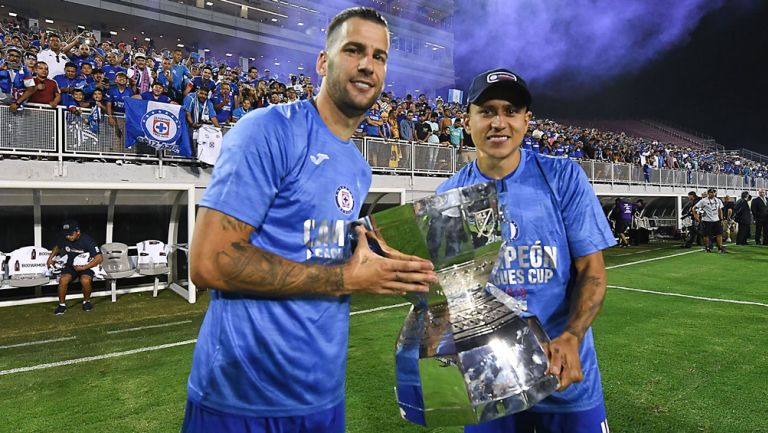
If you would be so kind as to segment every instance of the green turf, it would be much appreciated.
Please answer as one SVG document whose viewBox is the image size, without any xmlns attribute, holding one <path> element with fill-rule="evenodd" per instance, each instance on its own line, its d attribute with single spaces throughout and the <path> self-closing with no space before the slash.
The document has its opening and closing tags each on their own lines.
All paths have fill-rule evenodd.
<svg viewBox="0 0 768 433">
<path fill-rule="evenodd" d="M 767 307 L 716 302 L 609 289 L 604 307 L 594 327 L 611 431 L 644 433 L 699 432 L 747 433 L 768 432 L 768 414 L 765 391 L 768 356 Z M 108 359 L 0 376 L 0 432 L 177 432 L 183 416 L 186 380 L 191 363 L 192 343 L 181 346 Z M 52 303 L 0 309 L 0 347 L 30 341 L 75 336 L 73 340 L 34 346 L 0 349 L 0 371 L 195 339 L 209 298 L 201 292 L 198 304 L 191 305 L 167 290 L 156 299 L 147 294 L 123 295 L 113 305 L 108 298 L 95 298 L 95 311 L 85 314 L 73 300 L 68 314 L 55 318 Z M 768 260 L 768 247 L 732 247 L 726 256 L 693 250 L 688 254 L 616 268 L 621 264 L 688 252 L 680 249 L 652 247 L 607 250 L 606 256 L 610 285 L 663 292 L 768 304 L 768 283 L 763 282 Z M 461 428 L 425 429 L 400 420 L 394 398 L 394 342 L 407 311 L 405 306 L 352 316 L 351 322 L 347 388 L 347 424 L 349 433 L 430 432 L 459 433 Z M 403 298 L 362 296 L 353 297 L 352 311 L 402 303 Z M 113 334 L 107 331 L 180 321 L 192 322 L 167 327 Z"/>
</svg>

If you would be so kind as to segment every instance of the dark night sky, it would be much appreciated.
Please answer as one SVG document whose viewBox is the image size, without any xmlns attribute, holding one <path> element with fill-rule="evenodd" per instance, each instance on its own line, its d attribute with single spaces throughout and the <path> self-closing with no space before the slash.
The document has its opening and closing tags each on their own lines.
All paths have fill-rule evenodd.
<svg viewBox="0 0 768 433">
<path fill-rule="evenodd" d="M 735 7 L 726 6 L 705 16 L 687 39 L 636 70 L 596 86 L 587 93 L 583 91 L 545 95 L 546 82 L 529 82 L 534 98 L 533 112 L 539 117 L 594 118 L 653 118 L 710 135 L 730 150 L 743 147 L 768 155 L 768 41 L 768 2 L 762 1 L 748 11 Z M 478 71 L 458 71 L 463 81 Z M 457 59 L 456 65 L 466 64 Z"/>
</svg>

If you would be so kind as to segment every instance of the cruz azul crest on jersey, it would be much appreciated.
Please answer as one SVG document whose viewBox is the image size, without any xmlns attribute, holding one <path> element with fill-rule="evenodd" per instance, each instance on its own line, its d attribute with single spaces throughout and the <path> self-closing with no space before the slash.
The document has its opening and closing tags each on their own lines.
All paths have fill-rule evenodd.
<svg viewBox="0 0 768 433">
<path fill-rule="evenodd" d="M 140 122 L 148 144 L 156 149 L 165 148 L 169 148 L 175 145 L 181 134 L 181 123 L 177 116 L 165 109 L 157 109 L 148 111 L 142 118 Z"/>
<path fill-rule="evenodd" d="M 335 201 L 337 206 L 340 211 L 346 215 L 350 214 L 354 208 L 354 198 L 352 193 L 347 186 L 343 186 L 338 187 L 335 193 Z"/>
</svg>

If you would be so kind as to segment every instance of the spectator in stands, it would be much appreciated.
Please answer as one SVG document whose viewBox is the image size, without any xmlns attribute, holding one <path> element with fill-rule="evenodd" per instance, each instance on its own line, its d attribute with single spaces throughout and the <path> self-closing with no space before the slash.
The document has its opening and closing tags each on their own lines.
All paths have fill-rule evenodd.
<svg viewBox="0 0 768 433">
<path fill-rule="evenodd" d="M 106 94 L 107 100 L 107 116 L 109 125 L 114 127 L 116 124 L 114 114 L 125 115 L 125 101 L 133 96 L 133 92 L 130 87 L 127 86 L 128 82 L 127 72 L 118 71 L 115 76 L 115 85 L 110 87 Z"/>
<path fill-rule="evenodd" d="M 91 47 L 87 44 L 80 44 L 76 52 L 70 56 L 70 61 L 76 64 L 79 71 L 85 61 L 89 63 L 94 61 L 94 58 L 91 54 Z"/>
<path fill-rule="evenodd" d="M 186 114 L 187 122 L 190 127 L 195 130 L 200 128 L 203 124 L 212 124 L 217 127 L 220 127 L 216 114 L 215 108 L 213 104 L 208 98 L 210 89 L 206 87 L 200 87 L 196 92 L 188 95 L 184 100 L 184 107 Z"/>
<path fill-rule="evenodd" d="M 69 62 L 69 57 L 65 54 L 69 50 L 62 50 L 61 36 L 55 33 L 51 33 L 47 35 L 48 48 L 41 51 L 37 56 L 37 60 L 40 62 L 45 62 L 48 67 L 50 76 L 54 77 L 65 73 L 65 64 Z"/>
<path fill-rule="evenodd" d="M 418 117 L 418 122 L 416 123 L 414 128 L 416 140 L 420 143 L 425 143 L 432 131 L 432 129 L 427 120 L 425 111 L 420 111 Z"/>
<path fill-rule="evenodd" d="M 150 68 L 146 65 L 146 55 L 142 52 L 137 52 L 134 56 L 134 65 L 127 70 L 127 75 L 130 81 L 130 86 L 133 92 L 140 95 L 146 92 L 150 92 L 152 86 L 153 80 Z"/>
<path fill-rule="evenodd" d="M 252 66 L 248 69 L 248 76 L 246 82 L 251 85 L 251 86 L 256 87 L 258 86 L 259 76 L 258 70 L 256 67 Z"/>
<path fill-rule="evenodd" d="M 187 66 L 183 62 L 183 53 L 181 49 L 175 49 L 173 53 L 171 69 L 172 79 L 170 84 L 174 91 L 173 91 L 171 96 L 173 100 L 173 95 L 179 95 L 180 97 L 184 94 L 184 90 L 189 80 L 193 77 Z M 214 87 L 210 87 L 211 91 Z"/>
<path fill-rule="evenodd" d="M 79 88 L 74 88 L 71 93 L 71 100 L 66 106 L 67 111 L 78 116 L 82 114 L 82 109 L 87 109 L 91 107 L 91 103 L 85 99 L 84 93 L 83 89 Z"/>
<path fill-rule="evenodd" d="M 365 135 L 369 137 L 374 137 L 379 138 L 383 137 L 381 130 L 381 126 L 383 123 L 380 110 L 378 104 L 374 103 L 371 107 L 366 113 L 364 120 L 365 124 Z"/>
<path fill-rule="evenodd" d="M 49 70 L 47 64 L 43 61 L 38 61 L 35 70 L 35 78 L 36 90 L 28 99 L 30 103 L 47 104 L 54 108 L 58 105 L 61 99 L 61 95 L 57 83 L 53 80 L 47 78 Z"/>
<path fill-rule="evenodd" d="M 198 88 L 202 87 L 206 87 L 210 89 L 216 89 L 216 84 L 212 78 L 213 74 L 211 66 L 205 65 L 201 70 L 201 75 L 193 77 L 189 82 L 186 87 L 184 93 L 185 96 L 192 92 L 196 92 Z"/>
<path fill-rule="evenodd" d="M 131 97 L 138 99 L 163 103 L 167 103 L 176 104 L 174 100 L 173 102 L 168 96 L 164 94 L 165 89 L 161 83 L 156 81 L 152 83 L 151 91 L 144 92 L 139 95 L 134 95 Z"/>
<path fill-rule="evenodd" d="M 65 299 L 69 284 L 78 276 L 83 293 L 83 300 L 82 309 L 87 312 L 92 310 L 90 299 L 92 288 L 93 268 L 99 265 L 102 261 L 103 257 L 96 242 L 88 235 L 81 232 L 78 223 L 73 220 L 65 220 L 62 225 L 62 236 L 52 249 L 47 262 L 48 268 L 52 267 L 57 255 L 66 256 L 66 262 L 59 280 L 58 292 L 59 304 L 53 313 L 60 315 L 64 314 L 67 310 Z M 88 262 L 84 264 L 75 264 L 75 259 L 82 254 L 88 254 Z"/>
<path fill-rule="evenodd" d="M 751 197 L 748 191 L 743 191 L 741 194 L 741 198 L 737 201 L 734 207 L 734 219 L 738 225 L 736 245 L 748 245 L 748 239 L 750 236 L 752 217 L 749 201 Z"/>
<path fill-rule="evenodd" d="M 122 55 L 115 51 L 110 51 L 106 56 L 108 64 L 103 66 L 102 69 L 104 73 L 105 78 L 110 85 L 114 84 L 118 73 L 121 72 L 125 73 L 127 77 L 127 69 L 121 66 L 122 59 Z"/>
<path fill-rule="evenodd" d="M 230 84 L 227 82 L 222 82 L 219 86 L 218 90 L 215 91 L 211 101 L 216 111 L 216 117 L 219 124 L 229 123 L 232 112 L 234 108 L 234 98 L 233 93 L 230 88 Z"/>
<path fill-rule="evenodd" d="M 232 114 L 232 122 L 235 123 L 247 113 L 253 110 L 251 99 L 243 99 L 242 105 L 234 110 Z"/>
<path fill-rule="evenodd" d="M 61 75 L 55 76 L 53 78 L 57 83 L 59 87 L 59 90 L 62 96 L 60 104 L 64 106 L 70 106 L 73 102 L 72 94 L 73 90 L 77 88 L 84 89 L 86 86 L 85 80 L 77 77 L 77 66 L 72 62 L 68 62 L 65 66 L 65 73 Z"/>
<path fill-rule="evenodd" d="M 765 189 L 761 188 L 758 191 L 758 196 L 751 201 L 751 212 L 754 219 L 755 229 L 755 245 L 768 245 L 768 201 L 766 197 Z"/>
<path fill-rule="evenodd" d="M 11 112 L 14 113 L 25 104 L 36 90 L 35 82 L 33 74 L 34 68 L 34 62 L 31 68 L 21 62 L 22 54 L 20 47 L 10 46 L 6 50 L 6 63 L 0 66 L 0 103 L 8 104 Z"/>
</svg>

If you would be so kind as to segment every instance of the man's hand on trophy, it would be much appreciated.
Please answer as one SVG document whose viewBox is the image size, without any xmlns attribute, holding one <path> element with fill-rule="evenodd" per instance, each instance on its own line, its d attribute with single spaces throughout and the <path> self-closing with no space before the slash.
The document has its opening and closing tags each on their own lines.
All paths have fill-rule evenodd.
<svg viewBox="0 0 768 433">
<path fill-rule="evenodd" d="M 368 240 L 375 242 L 385 257 L 394 259 L 411 261 L 430 262 L 427 260 L 413 255 L 409 255 L 399 251 L 394 248 L 390 247 L 377 231 L 367 230 L 365 234 Z"/>
<path fill-rule="evenodd" d="M 389 251 L 382 249 L 388 257 L 384 257 L 372 251 L 367 242 L 358 242 L 352 257 L 342 268 L 343 288 L 348 293 L 368 293 L 388 295 L 401 295 L 407 292 L 428 292 L 430 284 L 438 281 L 431 262 L 417 257 L 404 254 L 383 244 Z M 358 225 L 355 229 L 358 239 L 367 239 L 366 229 Z"/>
<path fill-rule="evenodd" d="M 557 391 L 562 391 L 572 384 L 583 381 L 583 374 L 579 354 L 579 342 L 577 337 L 570 333 L 566 332 L 561 335 L 550 342 L 547 348 L 549 363 L 549 368 L 547 373 L 557 377 L 560 385 Z"/>
</svg>

